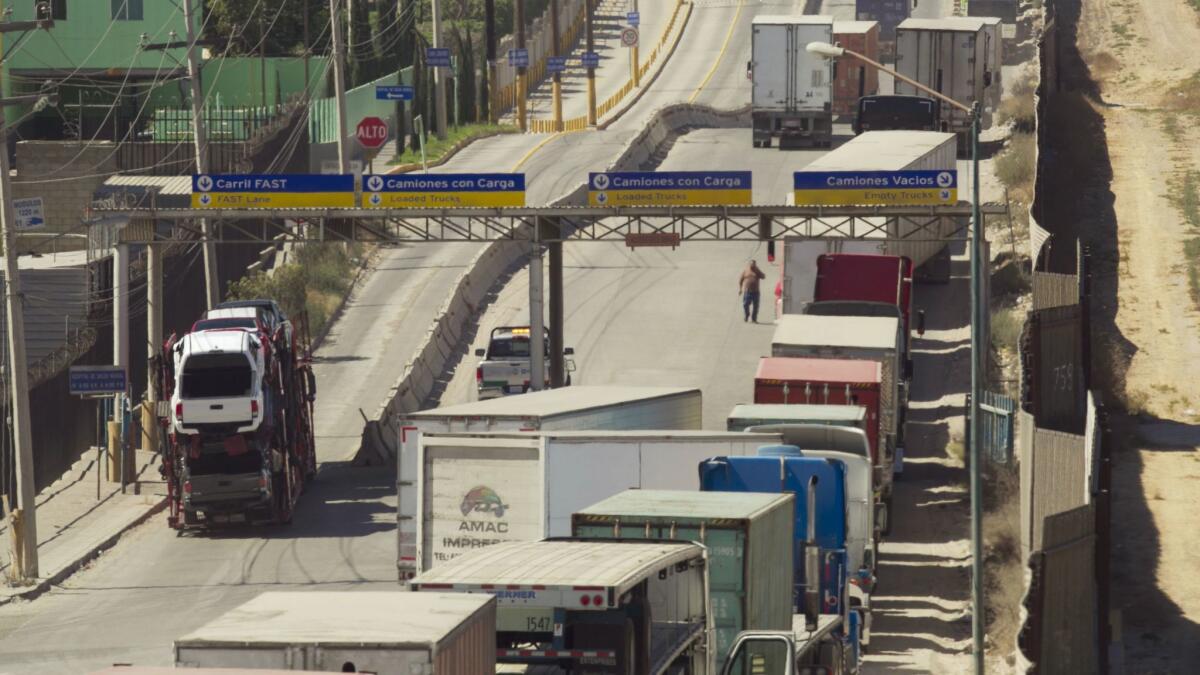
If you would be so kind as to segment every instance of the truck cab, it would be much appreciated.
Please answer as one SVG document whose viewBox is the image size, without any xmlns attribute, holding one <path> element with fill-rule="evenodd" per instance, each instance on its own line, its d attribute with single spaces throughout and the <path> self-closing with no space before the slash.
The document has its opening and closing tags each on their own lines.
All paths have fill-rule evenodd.
<svg viewBox="0 0 1200 675">
<path fill-rule="evenodd" d="M 844 675 L 857 672 L 857 655 L 853 641 L 839 638 L 844 621 L 841 615 L 821 615 L 816 627 L 810 628 L 804 615 L 793 615 L 793 631 L 745 631 L 739 634 L 733 645 L 729 656 L 721 667 L 720 675 Z"/>
<path fill-rule="evenodd" d="M 189 333 L 170 346 L 178 382 L 171 396 L 171 428 L 175 434 L 222 436 L 255 432 L 271 414 L 267 409 L 270 397 L 264 387 L 265 361 L 266 348 L 256 334 L 242 330 L 218 330 Z"/>
<path fill-rule="evenodd" d="M 526 393 L 530 389 L 531 357 L 531 339 L 529 326 L 497 327 L 491 331 L 487 349 L 476 349 L 475 356 L 483 358 L 476 370 L 478 399 L 482 400 L 512 394 Z M 565 359 L 566 386 L 571 384 L 571 373 L 576 369 L 573 359 Z M 548 363 L 550 357 L 548 339 L 545 343 L 545 357 Z M 563 350 L 565 356 L 573 356 L 573 348 L 568 347 Z M 550 386 L 548 371 L 544 387 Z"/>
</svg>

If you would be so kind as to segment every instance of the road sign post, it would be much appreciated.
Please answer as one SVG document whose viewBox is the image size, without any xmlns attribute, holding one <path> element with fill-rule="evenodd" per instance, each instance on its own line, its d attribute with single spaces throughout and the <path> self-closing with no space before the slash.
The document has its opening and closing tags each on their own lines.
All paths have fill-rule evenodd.
<svg viewBox="0 0 1200 675">
<path fill-rule="evenodd" d="M 127 374 L 124 367 L 118 366 L 102 365 L 98 366 L 71 366 L 69 370 L 69 393 L 76 396 L 91 397 L 108 396 L 125 393 L 127 389 Z"/>
</svg>

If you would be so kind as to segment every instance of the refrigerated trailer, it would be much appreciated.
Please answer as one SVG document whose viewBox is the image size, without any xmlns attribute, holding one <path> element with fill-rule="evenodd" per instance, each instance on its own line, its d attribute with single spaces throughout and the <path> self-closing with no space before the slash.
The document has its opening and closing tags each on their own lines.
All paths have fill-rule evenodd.
<svg viewBox="0 0 1200 675">
<path fill-rule="evenodd" d="M 408 583 L 412 592 L 453 592 L 497 597 L 496 642 L 498 662 L 508 664 L 541 665 L 576 674 L 657 675 L 668 673 L 710 674 L 714 666 L 709 636 L 713 625 L 713 609 L 709 599 L 707 549 L 699 544 L 670 541 L 619 541 L 569 538 L 530 542 L 508 542 L 471 552 L 423 573 Z"/>
<path fill-rule="evenodd" d="M 991 122 L 990 98 L 992 86 L 999 87 L 999 80 L 987 67 L 994 58 L 985 29 L 985 23 L 980 17 L 945 17 L 934 19 L 907 18 L 896 28 L 896 71 L 952 99 L 969 108 L 978 101 L 983 108 L 982 126 L 987 127 Z M 942 105 L 941 110 L 942 130 L 966 135 L 970 130 L 971 114 L 951 105 Z M 902 95 L 921 95 L 913 86 L 897 80 L 894 93 Z"/>
<path fill-rule="evenodd" d="M 602 386 L 573 386 L 573 387 L 522 394 L 405 414 L 400 421 L 400 451 L 397 476 L 399 568 L 401 580 L 410 577 L 417 565 L 416 519 L 419 515 L 417 497 L 418 445 L 422 432 L 520 432 L 603 429 L 608 430 L 699 430 L 702 425 L 702 397 L 699 389 L 659 387 Z"/>
<path fill-rule="evenodd" d="M 415 594 L 399 591 L 266 592 L 174 642 L 174 658 L 176 667 L 267 668 L 287 670 L 322 670 L 375 673 L 379 675 L 490 675 L 496 671 L 496 603 L 490 596 L 449 593 Z"/>
<path fill-rule="evenodd" d="M 806 51 L 807 44 L 814 42 L 832 43 L 833 39 L 833 19 L 828 16 L 755 16 L 752 27 L 750 74 L 752 79 L 752 138 L 754 147 L 770 147 L 773 138 L 779 138 L 780 148 L 788 146 L 830 147 L 832 140 L 833 67 L 832 61 Z"/>
<path fill-rule="evenodd" d="M 697 490 L 695 473 L 686 469 L 717 455 L 753 456 L 760 445 L 780 442 L 780 435 L 719 432 L 587 431 L 573 432 L 450 434 L 424 434 L 420 440 L 417 482 L 417 558 L 423 571 L 476 549 L 507 541 L 530 541 L 571 534 L 571 514 L 627 489 Z"/>
<path fill-rule="evenodd" d="M 709 550 L 709 585 L 712 604 L 722 610 L 714 617 L 716 663 L 723 663 L 738 632 L 749 629 L 783 630 L 790 627 L 794 604 L 788 594 L 778 591 L 791 583 L 793 572 L 793 495 L 696 491 L 697 477 L 692 474 L 692 490 L 627 490 L 579 511 L 572 518 L 572 534 L 577 537 L 606 538 L 629 540 L 654 539 L 702 542 Z M 700 466 L 699 460 L 688 469 Z"/>
</svg>

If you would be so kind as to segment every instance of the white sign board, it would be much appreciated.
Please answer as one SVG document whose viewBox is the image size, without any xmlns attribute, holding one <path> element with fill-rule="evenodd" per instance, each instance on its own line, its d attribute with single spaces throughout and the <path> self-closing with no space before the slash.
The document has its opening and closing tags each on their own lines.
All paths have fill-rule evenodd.
<svg viewBox="0 0 1200 675">
<path fill-rule="evenodd" d="M 43 206 L 43 200 L 40 196 L 35 198 L 14 199 L 13 204 L 16 220 L 16 230 L 24 230 L 38 229 L 45 226 Z"/>
</svg>

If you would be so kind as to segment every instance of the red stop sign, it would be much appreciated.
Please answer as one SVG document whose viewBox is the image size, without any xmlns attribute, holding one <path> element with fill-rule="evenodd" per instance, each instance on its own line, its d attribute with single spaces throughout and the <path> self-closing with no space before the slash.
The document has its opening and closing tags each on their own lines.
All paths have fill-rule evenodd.
<svg viewBox="0 0 1200 675">
<path fill-rule="evenodd" d="M 373 149 L 378 148 L 386 142 L 388 137 L 388 125 L 381 117 L 364 117 L 357 126 L 356 133 L 356 137 L 359 143 L 366 149 Z"/>
</svg>

